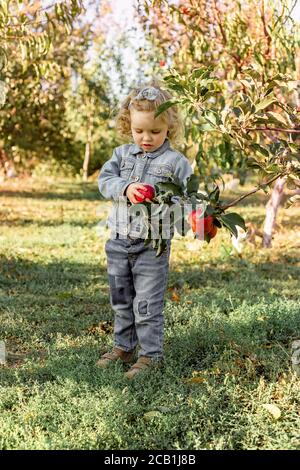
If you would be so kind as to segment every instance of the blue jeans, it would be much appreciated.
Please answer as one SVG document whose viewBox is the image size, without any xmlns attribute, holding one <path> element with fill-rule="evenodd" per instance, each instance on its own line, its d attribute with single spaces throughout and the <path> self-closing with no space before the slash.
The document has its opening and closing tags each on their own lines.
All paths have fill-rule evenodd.
<svg viewBox="0 0 300 470">
<path fill-rule="evenodd" d="M 164 296 L 167 285 L 171 240 L 167 240 L 167 248 L 160 257 L 155 257 L 156 251 L 151 245 L 144 245 L 144 239 L 119 238 L 117 233 L 117 238 L 111 238 L 106 242 L 105 247 L 107 258 L 107 265 L 110 289 L 110 302 L 115 313 L 114 334 L 114 346 L 126 351 L 132 351 L 139 344 L 140 348 L 138 356 L 146 356 L 158 361 L 163 360 L 163 336 L 164 320 L 163 316 Z"/>
</svg>

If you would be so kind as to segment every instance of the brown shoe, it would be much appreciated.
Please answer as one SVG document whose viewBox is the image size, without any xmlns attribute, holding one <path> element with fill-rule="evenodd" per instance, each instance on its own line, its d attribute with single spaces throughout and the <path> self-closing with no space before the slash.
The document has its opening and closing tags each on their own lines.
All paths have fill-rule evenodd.
<svg viewBox="0 0 300 470">
<path fill-rule="evenodd" d="M 120 349 L 116 347 L 115 346 L 111 352 L 107 352 L 101 356 L 101 358 L 97 361 L 96 365 L 102 368 L 107 368 L 111 363 L 115 362 L 120 359 L 123 363 L 127 364 L 128 363 L 132 360 L 134 354 L 134 350 L 132 351 L 127 352 Z"/>
<path fill-rule="evenodd" d="M 124 375 L 127 379 L 133 379 L 134 377 L 150 367 L 157 364 L 151 358 L 151 357 L 144 356 L 140 356 L 135 364 L 134 363 L 131 367 Z"/>
</svg>

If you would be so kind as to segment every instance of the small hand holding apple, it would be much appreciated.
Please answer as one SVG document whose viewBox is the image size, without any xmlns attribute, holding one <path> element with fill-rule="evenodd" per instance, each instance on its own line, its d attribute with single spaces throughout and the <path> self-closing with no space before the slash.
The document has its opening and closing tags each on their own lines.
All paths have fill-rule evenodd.
<svg viewBox="0 0 300 470">
<path fill-rule="evenodd" d="M 125 193 L 129 200 L 132 204 L 136 204 L 140 202 L 145 202 L 143 201 L 151 202 L 151 201 L 155 195 L 155 191 L 153 187 L 153 186 L 147 184 L 135 183 L 131 183 L 127 188 L 126 192 Z"/>
</svg>

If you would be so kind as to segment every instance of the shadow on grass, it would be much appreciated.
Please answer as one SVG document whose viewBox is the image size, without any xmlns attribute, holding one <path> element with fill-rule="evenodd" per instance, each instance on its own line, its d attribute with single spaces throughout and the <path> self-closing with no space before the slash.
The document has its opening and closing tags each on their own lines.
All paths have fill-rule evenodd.
<svg viewBox="0 0 300 470">
<path fill-rule="evenodd" d="M 20 258 L 8 259 L 4 256 L 0 256 L 0 309 L 2 320 L 0 328 L 0 338 L 7 339 L 7 347 L 15 353 L 21 353 L 25 350 L 34 348 L 31 343 L 51 344 L 55 339 L 57 334 L 66 335 L 79 335 L 93 325 L 97 325 L 101 321 L 106 321 L 110 319 L 109 291 L 107 284 L 107 276 L 106 267 L 101 265 L 61 261 L 51 262 L 47 264 L 37 263 Z"/>
<path fill-rule="evenodd" d="M 19 190 L 21 191 L 9 190 L 0 190 L 0 197 L 22 198 L 26 198 L 50 200 L 69 200 L 67 201 L 76 200 L 104 200 L 97 187 L 96 183 L 73 183 L 58 186 L 53 188 L 53 191 L 38 191 L 40 190 L 35 191 Z M 64 192 L 59 193 L 59 188 L 63 188 Z M 69 191 L 66 190 L 69 188 Z"/>
<path fill-rule="evenodd" d="M 242 260 L 232 260 L 231 266 L 224 269 L 219 266 L 209 268 L 202 272 L 187 265 L 184 273 L 170 272 L 169 286 L 182 289 L 182 295 L 192 295 L 192 304 L 176 303 L 169 299 L 166 317 L 166 328 L 169 332 L 166 339 L 166 355 L 175 375 L 189 375 L 193 369 L 209 369 L 233 343 L 239 343 L 241 348 L 240 355 L 259 354 L 260 349 L 272 344 L 279 344 L 278 357 L 271 351 L 263 350 L 268 357 L 263 364 L 258 360 L 257 373 L 273 378 L 274 361 L 283 362 L 282 352 L 297 335 L 300 330 L 300 320 L 297 291 L 292 289 L 285 305 L 281 292 L 280 282 L 289 281 L 299 285 L 300 268 L 279 263 L 264 263 L 256 265 Z M 99 355 L 99 346 L 95 345 L 92 327 L 103 321 L 113 325 L 113 313 L 110 306 L 106 269 L 102 266 L 79 263 L 56 262 L 45 265 L 21 259 L 8 260 L 3 255 L 0 259 L 2 292 L 0 304 L 3 319 L 1 337 L 16 354 L 22 353 L 22 345 L 26 344 L 24 358 L 1 371 L 2 381 L 13 382 L 16 372 L 20 380 L 41 383 L 67 377 L 77 381 L 84 381 L 95 385 L 102 373 L 96 372 L 95 363 Z M 72 337 L 73 340 L 92 337 L 93 341 L 85 346 L 66 346 L 61 349 L 56 345 L 57 335 Z M 104 342 L 112 339 L 112 329 L 108 328 Z M 109 374 L 104 373 L 104 382 L 109 379 Z M 39 339 L 43 346 L 39 352 Z M 45 354 L 45 343 L 49 350 Z M 178 284 L 179 276 L 183 281 Z"/>
<path fill-rule="evenodd" d="M 74 227 L 79 227 L 92 229 L 97 227 L 100 222 L 103 224 L 103 222 L 100 218 L 93 222 L 89 222 L 77 220 L 52 220 L 48 219 L 44 221 L 45 220 L 40 220 L 32 218 L 31 219 L 27 218 L 21 219 L 19 218 L 14 220 L 6 220 L 0 221 L 0 226 L 11 227 L 22 227 L 26 226 L 41 227 L 61 227 L 64 225 L 68 225 Z"/>
</svg>

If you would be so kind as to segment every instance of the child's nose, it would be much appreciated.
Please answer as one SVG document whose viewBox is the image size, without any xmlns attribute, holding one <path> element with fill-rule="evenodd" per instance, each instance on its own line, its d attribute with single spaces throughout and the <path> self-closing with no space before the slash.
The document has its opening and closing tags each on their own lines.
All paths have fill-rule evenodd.
<svg viewBox="0 0 300 470">
<path fill-rule="evenodd" d="M 150 142 L 152 140 L 152 136 L 149 134 L 145 134 L 144 136 L 144 140 L 147 141 L 149 140 Z"/>
</svg>

